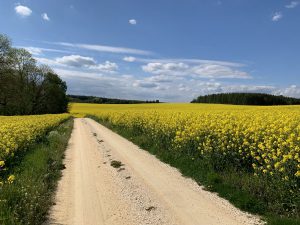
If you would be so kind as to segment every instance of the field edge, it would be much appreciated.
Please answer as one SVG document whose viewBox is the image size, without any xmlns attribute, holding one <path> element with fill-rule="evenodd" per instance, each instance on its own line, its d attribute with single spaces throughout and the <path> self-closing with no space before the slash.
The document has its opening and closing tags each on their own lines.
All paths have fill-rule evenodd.
<svg viewBox="0 0 300 225">
<path fill-rule="evenodd" d="M 240 209 L 247 212 L 261 216 L 264 221 L 269 225 L 298 225 L 300 222 L 300 218 L 290 218 L 277 215 L 271 212 L 265 211 L 265 203 L 256 198 L 252 195 L 228 183 L 224 182 L 223 177 L 214 171 L 207 165 L 199 165 L 203 162 L 197 162 L 194 157 L 182 155 L 174 155 L 174 152 L 167 151 L 163 151 L 156 145 L 145 135 L 134 135 L 130 130 L 126 129 L 126 130 L 121 127 L 113 125 L 107 121 L 104 121 L 93 115 L 87 115 L 86 117 L 90 118 L 117 133 L 157 157 L 158 159 L 167 164 L 178 169 L 185 176 L 193 179 L 200 185 L 204 186 L 206 190 L 217 193 L 221 197 L 227 200 L 235 206 Z M 244 174 L 241 172 L 231 171 L 229 175 L 230 179 L 235 179 L 248 174 Z"/>
<path fill-rule="evenodd" d="M 57 183 L 61 176 L 61 170 L 64 169 L 63 161 L 64 155 L 73 127 L 73 119 L 70 118 L 51 131 L 39 142 L 32 145 L 18 164 L 14 166 L 11 170 L 15 177 L 15 181 L 11 184 L 6 184 L 1 188 L 0 197 L 0 223 L 7 225 L 30 224 L 42 224 L 47 218 L 48 212 L 50 208 L 54 203 L 54 194 L 56 189 Z"/>
</svg>

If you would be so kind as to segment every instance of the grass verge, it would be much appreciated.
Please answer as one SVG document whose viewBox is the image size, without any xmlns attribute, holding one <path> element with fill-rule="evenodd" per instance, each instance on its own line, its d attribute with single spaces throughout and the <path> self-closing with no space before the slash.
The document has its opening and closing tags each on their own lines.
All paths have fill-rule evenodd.
<svg viewBox="0 0 300 225">
<path fill-rule="evenodd" d="M 286 192 L 282 186 L 273 183 L 260 177 L 254 177 L 253 175 L 241 170 L 238 171 L 234 168 L 221 171 L 216 169 L 211 165 L 214 164 L 196 155 L 189 155 L 183 152 L 175 152 L 166 146 L 163 146 L 150 139 L 146 134 L 141 134 L 127 128 L 112 125 L 108 121 L 104 121 L 94 116 L 88 116 L 112 130 L 153 154 L 162 161 L 169 164 L 174 167 L 178 168 L 184 176 L 193 178 L 198 183 L 206 187 L 207 190 L 218 193 L 222 197 L 228 200 L 237 207 L 245 211 L 263 216 L 263 217 L 269 225 L 296 225 L 300 224 L 300 220 L 298 212 L 294 212 L 290 209 L 287 209 L 293 213 L 282 213 L 285 204 L 282 200 L 284 197 L 279 198 L 280 193 L 285 196 Z"/>
<path fill-rule="evenodd" d="M 65 168 L 63 164 L 64 153 L 73 127 L 73 120 L 70 119 L 60 125 L 39 142 L 30 147 L 30 148 L 24 156 L 9 169 L 11 173 L 15 175 L 15 181 L 11 184 L 4 184 L 0 189 L 0 224 L 7 225 L 17 225 L 24 224 L 29 225 L 42 224 L 46 219 L 48 211 L 53 204 L 53 194 L 56 188 L 57 182 L 61 175 L 61 170 Z"/>
</svg>

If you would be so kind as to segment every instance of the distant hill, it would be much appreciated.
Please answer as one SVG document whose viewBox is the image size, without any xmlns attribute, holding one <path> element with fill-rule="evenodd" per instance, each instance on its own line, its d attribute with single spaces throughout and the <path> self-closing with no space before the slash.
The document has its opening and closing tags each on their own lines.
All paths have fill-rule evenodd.
<svg viewBox="0 0 300 225">
<path fill-rule="evenodd" d="M 148 101 L 134 100 L 119 99 L 107 98 L 91 96 L 72 95 L 68 95 L 69 100 L 70 102 L 81 103 L 87 103 L 106 104 L 133 104 L 152 103 L 159 103 L 159 100 Z"/>
<path fill-rule="evenodd" d="M 258 105 L 262 106 L 273 105 L 300 105 L 300 99 L 282 96 L 282 95 L 278 96 L 274 95 L 259 93 L 222 93 L 220 94 L 214 94 L 202 96 L 200 96 L 193 100 L 191 103 L 210 103 L 223 104 L 244 105 Z"/>
</svg>

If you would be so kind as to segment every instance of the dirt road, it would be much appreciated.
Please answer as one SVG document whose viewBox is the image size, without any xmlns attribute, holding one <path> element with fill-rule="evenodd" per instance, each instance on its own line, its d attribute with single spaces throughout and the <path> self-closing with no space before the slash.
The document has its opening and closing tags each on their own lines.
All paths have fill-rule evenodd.
<svg viewBox="0 0 300 225">
<path fill-rule="evenodd" d="M 65 162 L 66 168 L 63 172 L 63 176 L 59 184 L 56 199 L 56 203 L 51 210 L 49 224 L 84 225 L 142 225 L 146 224 L 165 225 L 216 225 L 220 224 L 224 225 L 259 224 L 258 218 L 242 212 L 215 194 L 205 191 L 198 185 L 190 179 L 185 178 L 175 169 L 161 162 L 153 156 L 101 125 L 90 119 L 75 119 L 74 129 L 67 149 Z M 112 161 L 120 161 L 123 165 L 119 167 L 118 163 L 114 162 L 115 167 L 111 166 Z"/>
</svg>

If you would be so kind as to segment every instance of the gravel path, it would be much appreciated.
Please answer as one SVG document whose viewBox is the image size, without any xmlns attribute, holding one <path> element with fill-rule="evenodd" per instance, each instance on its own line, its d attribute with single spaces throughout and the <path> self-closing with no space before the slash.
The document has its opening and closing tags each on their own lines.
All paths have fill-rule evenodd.
<svg viewBox="0 0 300 225">
<path fill-rule="evenodd" d="M 137 146 L 96 122 L 90 119 L 75 119 L 74 129 L 66 153 L 65 163 L 66 168 L 63 172 L 63 177 L 59 183 L 56 198 L 56 203 L 51 210 L 48 224 L 79 225 L 142 225 L 146 224 L 157 225 L 175 225 L 179 224 L 190 225 L 244 225 L 252 225 L 261 223 L 257 217 L 242 212 L 234 207 L 227 201 L 214 194 L 204 190 L 192 180 L 185 178 L 175 169 L 163 163 L 147 152 L 138 148 Z"/>
</svg>

